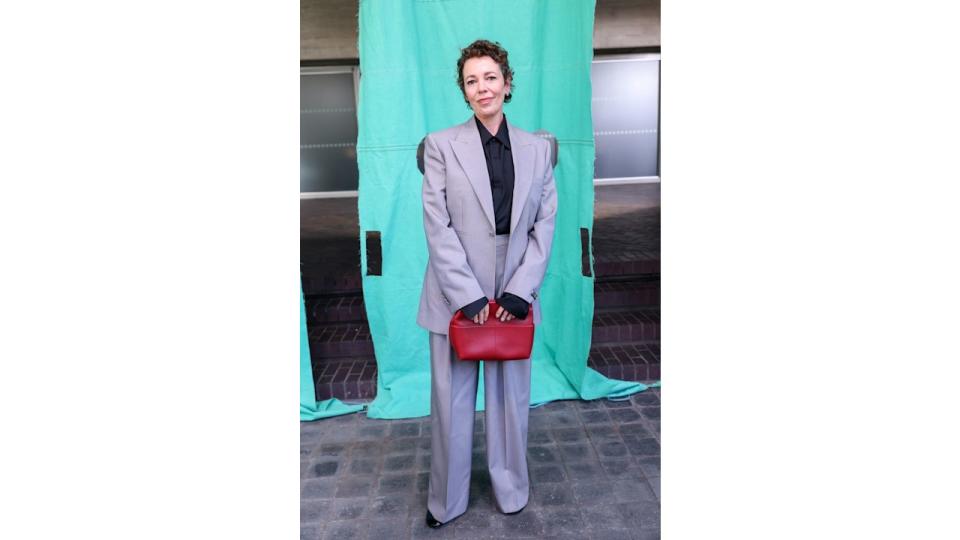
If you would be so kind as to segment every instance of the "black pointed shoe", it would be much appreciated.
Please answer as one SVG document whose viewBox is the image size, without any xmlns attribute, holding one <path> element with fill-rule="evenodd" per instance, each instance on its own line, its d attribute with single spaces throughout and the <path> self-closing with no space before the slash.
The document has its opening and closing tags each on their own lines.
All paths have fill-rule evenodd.
<svg viewBox="0 0 960 540">
<path fill-rule="evenodd" d="M 428 527 L 436 529 L 442 527 L 444 524 L 435 519 L 431 512 L 428 510 L 426 514 L 426 524 Z"/>
</svg>

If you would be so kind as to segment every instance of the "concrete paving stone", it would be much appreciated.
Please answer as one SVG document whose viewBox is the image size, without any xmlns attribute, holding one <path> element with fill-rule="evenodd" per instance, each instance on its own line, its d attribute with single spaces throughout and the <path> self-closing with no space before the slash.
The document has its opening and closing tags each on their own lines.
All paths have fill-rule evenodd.
<svg viewBox="0 0 960 540">
<path fill-rule="evenodd" d="M 620 440 L 620 435 L 613 425 L 592 425 L 587 427 L 587 437 L 596 444 L 598 441 L 611 440 Z"/>
<path fill-rule="evenodd" d="M 561 506 L 574 504 L 576 501 L 569 485 L 565 483 L 556 483 L 552 484 L 535 484 L 533 488 L 532 500 L 536 501 L 537 505 L 541 507 Z"/>
<path fill-rule="evenodd" d="M 546 418 L 547 420 L 553 428 L 561 428 L 577 426 L 581 424 L 576 412 L 572 410 L 562 410 L 555 412 L 551 412 Z"/>
<path fill-rule="evenodd" d="M 567 475 L 570 480 L 577 481 L 588 481 L 597 479 L 603 477 L 603 470 L 600 466 L 598 461 L 585 461 L 581 462 L 574 462 L 566 464 Z"/>
<path fill-rule="evenodd" d="M 601 458 L 600 462 L 601 466 L 608 477 L 615 478 L 620 476 L 633 469 L 636 465 L 628 459 L 607 459 Z"/>
<path fill-rule="evenodd" d="M 402 422 L 392 424 L 390 430 L 390 437 L 418 437 L 420 434 L 420 422 Z"/>
<path fill-rule="evenodd" d="M 301 430 L 300 435 L 300 439 L 301 443 L 314 443 L 319 441 L 323 439 L 325 434 L 324 432 L 315 430 L 311 431 L 307 431 Z"/>
<path fill-rule="evenodd" d="M 474 432 L 475 434 L 484 432 L 484 428 L 485 424 L 484 417 L 475 417 L 474 424 Z"/>
<path fill-rule="evenodd" d="M 656 495 L 645 478 L 635 476 L 624 478 L 616 479 L 612 481 L 612 487 L 608 482 L 607 486 L 610 491 L 618 502 L 657 502 Z"/>
<path fill-rule="evenodd" d="M 599 505 L 613 505 L 617 503 L 616 493 L 610 487 L 610 483 L 604 478 L 591 481 L 575 481 L 568 485 L 575 498 L 579 502 L 580 508 Z"/>
<path fill-rule="evenodd" d="M 485 436 L 477 436 L 475 433 L 472 439 L 472 451 L 474 452 L 481 451 L 485 451 Z"/>
<path fill-rule="evenodd" d="M 627 519 L 633 529 L 656 530 L 660 530 L 660 507 L 658 502 L 636 502 L 634 503 L 620 503 L 617 506 L 622 515 Z"/>
<path fill-rule="evenodd" d="M 352 458 L 361 457 L 374 457 L 382 454 L 384 447 L 384 440 L 377 440 L 375 441 L 369 441 L 361 442 L 351 445 L 350 454 Z"/>
<path fill-rule="evenodd" d="M 415 489 L 416 493 L 420 494 L 424 494 L 428 493 L 429 486 L 429 482 L 430 472 L 419 472 L 416 476 L 415 485 Z"/>
<path fill-rule="evenodd" d="M 609 441 L 605 442 L 596 443 L 596 447 L 601 458 L 622 458 L 627 457 L 628 453 L 627 446 L 623 443 L 618 441 Z"/>
<path fill-rule="evenodd" d="M 471 533 L 487 531 L 491 526 L 492 518 L 492 514 L 484 512 L 478 512 L 471 505 L 465 513 L 448 525 L 455 530 L 455 535 L 458 539 L 463 538 L 470 537 Z"/>
<path fill-rule="evenodd" d="M 407 521 L 405 516 L 402 522 L 404 526 L 398 527 L 398 520 L 394 517 L 387 518 L 371 520 L 368 525 L 367 534 L 367 538 L 371 540 L 402 540 L 409 537 L 409 532 L 404 528 Z"/>
<path fill-rule="evenodd" d="M 321 444 L 313 454 L 315 456 L 330 456 L 337 457 L 344 456 L 347 452 L 349 445 L 344 443 L 334 443 L 330 444 Z"/>
<path fill-rule="evenodd" d="M 321 523 L 327 520 L 332 502 L 328 499 L 307 499 L 301 500 L 300 517 L 301 523 Z"/>
<path fill-rule="evenodd" d="M 363 425 L 358 427 L 357 433 L 360 438 L 370 438 L 379 439 L 384 437 L 388 434 L 388 425 L 379 423 L 377 424 Z"/>
<path fill-rule="evenodd" d="M 629 539 L 631 536 L 631 530 L 626 528 L 603 528 L 601 529 L 593 529 L 591 536 L 592 540 L 618 540 Z"/>
<path fill-rule="evenodd" d="M 312 443 L 301 443 L 300 450 L 300 455 L 301 459 L 308 458 L 315 448 L 315 445 Z"/>
<path fill-rule="evenodd" d="M 639 458 L 637 458 L 638 466 L 644 475 L 648 478 L 656 476 L 656 477 L 660 477 L 660 458 L 658 454 L 657 456 L 650 456 Z"/>
<path fill-rule="evenodd" d="M 597 460 L 597 456 L 591 445 L 588 443 L 581 443 L 583 444 L 562 445 L 558 446 L 562 457 L 565 462 L 589 460 L 595 461 Z"/>
<path fill-rule="evenodd" d="M 510 538 L 522 537 L 524 536 L 538 538 L 542 536 L 544 527 L 543 520 L 536 510 L 528 507 L 518 514 L 510 515 L 505 517 L 503 528 Z"/>
<path fill-rule="evenodd" d="M 431 467 L 432 454 L 418 454 L 418 464 L 417 471 L 429 471 Z"/>
<path fill-rule="evenodd" d="M 549 431 L 545 430 L 539 430 L 535 431 L 528 431 L 528 447 L 532 445 L 543 445 L 552 443 L 553 441 L 552 437 Z"/>
<path fill-rule="evenodd" d="M 426 423 L 421 423 L 420 435 L 429 439 L 431 435 L 432 431 L 432 425 L 429 419 Z"/>
<path fill-rule="evenodd" d="M 301 524 L 300 531 L 300 540 L 320 540 L 323 528 L 322 525 L 305 525 Z"/>
<path fill-rule="evenodd" d="M 632 406 L 632 402 L 630 399 L 616 400 L 604 399 L 606 400 L 601 400 L 604 406 L 609 409 L 628 408 Z"/>
<path fill-rule="evenodd" d="M 413 511 L 413 499 L 409 497 L 384 496 L 373 498 L 370 502 L 369 510 L 366 515 L 370 518 L 375 519 L 379 517 L 390 517 L 393 521 L 395 526 L 397 517 L 406 517 L 409 513 Z"/>
<path fill-rule="evenodd" d="M 614 422 L 621 423 L 637 422 L 641 419 L 641 415 L 634 408 L 622 408 L 618 409 L 611 409 L 609 412 L 611 418 Z"/>
<path fill-rule="evenodd" d="M 410 454 L 400 454 L 402 455 L 389 456 L 385 457 L 383 464 L 383 473 L 392 473 L 406 471 L 413 471 L 415 464 L 415 456 Z"/>
<path fill-rule="evenodd" d="M 326 499 L 333 498 L 335 494 L 337 486 L 337 479 L 333 477 L 325 477 L 327 478 L 309 479 L 301 482 L 301 499 Z"/>
<path fill-rule="evenodd" d="M 411 495 L 414 491 L 416 476 L 411 473 L 405 473 L 401 474 L 384 474 L 380 478 L 377 495 L 383 495 L 406 496 Z"/>
<path fill-rule="evenodd" d="M 660 406 L 648 406 L 646 407 L 641 407 L 640 410 L 641 414 L 646 418 L 652 420 L 660 420 Z"/>
<path fill-rule="evenodd" d="M 566 482 L 567 478 L 561 465 L 544 465 L 529 468 L 529 473 L 532 483 L 539 484 L 547 484 L 561 482 Z"/>
<path fill-rule="evenodd" d="M 544 508 L 541 513 L 544 525 L 543 533 L 544 537 L 555 538 L 577 538 L 581 539 L 589 537 L 585 523 L 576 507 L 568 508 L 556 507 L 554 508 Z"/>
<path fill-rule="evenodd" d="M 595 400 L 581 401 L 577 403 L 576 407 L 579 411 L 601 409 L 603 406 L 602 400 L 596 399 Z"/>
<path fill-rule="evenodd" d="M 553 436 L 557 443 L 563 443 L 582 442 L 587 440 L 587 435 L 582 427 L 572 427 L 568 428 L 552 429 Z"/>
<path fill-rule="evenodd" d="M 535 464 L 552 463 L 558 462 L 558 458 L 555 449 L 544 446 L 528 446 L 528 458 L 530 462 Z"/>
<path fill-rule="evenodd" d="M 416 453 L 417 446 L 417 439 L 409 438 L 405 438 L 403 439 L 396 439 L 392 440 L 385 446 L 384 451 L 385 454 L 409 454 Z"/>
<path fill-rule="evenodd" d="M 631 522 L 624 517 L 616 504 L 589 504 L 581 503 L 579 510 L 584 521 L 588 529 L 594 534 L 598 531 L 613 529 L 614 530 L 630 529 Z"/>
<path fill-rule="evenodd" d="M 618 426 L 619 431 L 621 435 L 635 435 L 641 437 L 650 437 L 654 435 L 644 422 L 640 422 L 636 423 L 625 423 Z"/>
<path fill-rule="evenodd" d="M 365 536 L 361 528 L 362 523 L 355 521 L 332 521 L 326 524 L 324 532 L 322 536 L 323 540 L 359 540 Z"/>
<path fill-rule="evenodd" d="M 309 476 L 311 468 L 311 464 L 309 460 L 305 460 L 301 459 L 300 464 L 300 475 L 301 479 Z"/>
<path fill-rule="evenodd" d="M 432 441 L 430 437 L 422 437 L 417 440 L 417 452 L 422 453 L 424 452 L 429 453 L 432 449 Z"/>
<path fill-rule="evenodd" d="M 660 429 L 660 420 L 649 420 L 645 423 L 647 423 L 652 431 L 656 437 L 659 437 L 661 432 Z"/>
<path fill-rule="evenodd" d="M 657 394 L 648 390 L 634 394 L 631 398 L 632 403 L 636 406 L 656 405 L 660 405 L 660 399 Z"/>
<path fill-rule="evenodd" d="M 660 528 L 655 530 L 632 530 L 630 538 L 632 540 L 661 540 Z"/>
<path fill-rule="evenodd" d="M 641 438 L 634 436 L 624 436 L 622 437 L 627 448 L 631 455 L 638 456 L 660 456 L 660 443 L 654 438 Z"/>
<path fill-rule="evenodd" d="M 373 475 L 351 475 L 340 479 L 338 483 L 335 496 L 338 498 L 348 498 L 362 496 L 370 496 L 377 482 L 377 477 Z"/>
<path fill-rule="evenodd" d="M 328 514 L 330 520 L 356 520 L 366 514 L 370 502 L 368 497 L 355 497 L 357 498 L 333 499 L 333 505 Z"/>
<path fill-rule="evenodd" d="M 580 414 L 583 424 L 589 426 L 599 424 L 605 424 L 610 422 L 611 418 L 608 412 L 603 409 L 595 409 L 597 410 L 582 411 Z"/>
<path fill-rule="evenodd" d="M 661 497 L 660 486 L 660 476 L 647 477 L 648 483 L 651 489 L 654 493 L 658 502 L 659 502 Z"/>
<path fill-rule="evenodd" d="M 351 460 L 349 471 L 352 474 L 375 474 L 379 472 L 380 460 L 379 458 L 369 458 L 359 457 Z"/>
<path fill-rule="evenodd" d="M 486 454 L 483 452 L 478 452 L 474 451 L 471 456 L 471 468 L 478 468 L 485 467 L 487 462 L 486 459 Z"/>
<path fill-rule="evenodd" d="M 312 477 L 323 477 L 334 476 L 337 472 L 340 464 L 336 461 L 321 461 L 312 463 L 310 475 Z"/>
</svg>

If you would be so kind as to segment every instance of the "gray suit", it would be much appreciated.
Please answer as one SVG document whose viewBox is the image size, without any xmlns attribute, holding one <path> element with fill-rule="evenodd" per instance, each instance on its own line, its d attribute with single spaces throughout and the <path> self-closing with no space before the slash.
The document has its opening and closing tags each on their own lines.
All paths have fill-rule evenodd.
<svg viewBox="0 0 960 540">
<path fill-rule="evenodd" d="M 466 511 L 469 488 L 474 410 L 476 398 L 478 363 L 457 360 L 446 336 L 450 319 L 456 310 L 483 296 L 493 299 L 507 291 L 532 303 L 533 322 L 541 321 L 540 305 L 537 297 L 551 252 L 557 206 L 557 198 L 549 143 L 508 123 L 515 173 L 510 235 L 497 236 L 490 183 L 478 129 L 472 116 L 464 123 L 429 135 L 425 138 L 423 193 L 424 223 L 429 255 L 416 323 L 430 331 L 431 377 L 432 457 L 428 509 L 441 522 L 449 521 Z M 496 504 L 501 511 L 512 512 L 524 507 L 528 499 L 529 482 L 526 463 L 527 424 L 530 392 L 530 359 L 518 361 L 484 362 L 487 459 Z"/>
</svg>

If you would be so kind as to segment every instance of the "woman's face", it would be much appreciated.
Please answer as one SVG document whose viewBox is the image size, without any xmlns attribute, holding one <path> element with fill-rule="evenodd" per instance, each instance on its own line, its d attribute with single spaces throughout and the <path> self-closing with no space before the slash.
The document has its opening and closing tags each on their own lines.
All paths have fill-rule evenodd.
<svg viewBox="0 0 960 540">
<path fill-rule="evenodd" d="M 478 118 L 489 118 L 502 112 L 504 98 L 510 91 L 510 81 L 505 81 L 499 65 L 488 56 L 467 59 L 463 66 L 463 79 L 465 96 L 470 106 Z"/>
</svg>

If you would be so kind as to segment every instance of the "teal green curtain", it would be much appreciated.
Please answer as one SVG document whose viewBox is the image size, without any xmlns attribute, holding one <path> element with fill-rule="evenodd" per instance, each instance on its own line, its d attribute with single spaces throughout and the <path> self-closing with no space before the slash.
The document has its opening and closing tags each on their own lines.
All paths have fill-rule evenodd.
<svg viewBox="0 0 960 540">
<path fill-rule="evenodd" d="M 303 296 L 301 288 L 300 296 L 300 421 L 308 421 L 355 412 L 363 409 L 363 405 L 347 405 L 336 399 L 327 400 L 317 403 L 315 389 L 312 375 L 311 362 Z"/>
<path fill-rule="evenodd" d="M 360 89 L 358 124 L 359 203 L 361 270 L 367 267 L 363 241 L 368 231 L 381 231 L 382 275 L 363 275 L 364 298 L 378 365 L 377 398 L 369 405 L 368 416 L 375 418 L 419 417 L 429 415 L 430 379 L 428 333 L 414 323 L 428 254 L 422 222 L 421 187 L 423 178 L 416 165 L 416 147 L 427 133 L 463 122 L 473 115 L 456 84 L 456 65 L 460 49 L 479 37 L 498 41 L 508 50 L 514 72 L 513 101 L 504 108 L 509 122 L 529 131 L 544 129 L 558 137 L 559 161 L 555 171 L 558 193 L 558 213 L 552 255 L 540 296 L 544 321 L 536 330 L 532 361 L 532 404 L 560 399 L 620 397 L 645 389 L 642 384 L 609 379 L 587 367 L 593 311 L 593 277 L 582 276 L 580 228 L 592 229 L 594 143 L 592 133 L 590 76 L 594 2 L 581 0 L 524 1 L 520 0 L 361 0 L 359 13 Z M 482 390 L 478 392 L 478 407 L 482 408 Z"/>
</svg>

